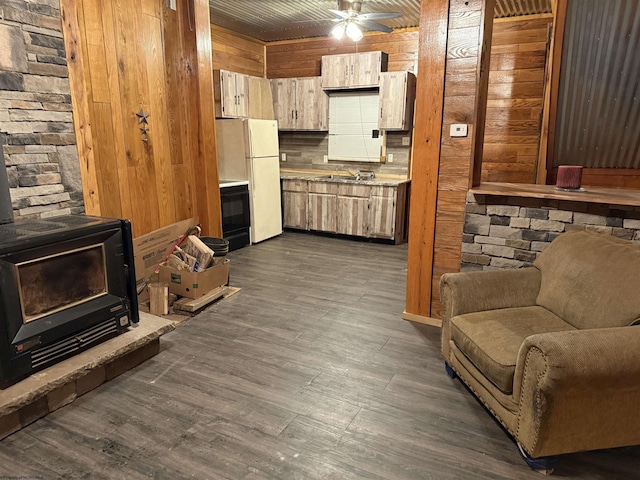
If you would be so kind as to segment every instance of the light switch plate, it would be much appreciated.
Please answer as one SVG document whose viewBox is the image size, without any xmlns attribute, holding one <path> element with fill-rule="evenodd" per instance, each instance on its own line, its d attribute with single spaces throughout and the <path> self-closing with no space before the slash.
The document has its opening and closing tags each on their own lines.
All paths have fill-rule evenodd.
<svg viewBox="0 0 640 480">
<path fill-rule="evenodd" d="M 286 157 L 287 157 L 286 153 L 281 153 L 281 160 L 282 162 L 286 162 Z"/>
<path fill-rule="evenodd" d="M 402 146 L 410 146 L 411 137 L 405 136 L 407 137 L 402 137 Z"/>
<path fill-rule="evenodd" d="M 388 155 L 387 153 L 387 161 L 388 163 L 392 163 L 393 161 L 393 154 L 389 153 Z"/>
<path fill-rule="evenodd" d="M 466 124 L 452 124 L 450 127 L 450 136 L 453 137 L 466 137 L 468 134 L 468 125 Z"/>
</svg>

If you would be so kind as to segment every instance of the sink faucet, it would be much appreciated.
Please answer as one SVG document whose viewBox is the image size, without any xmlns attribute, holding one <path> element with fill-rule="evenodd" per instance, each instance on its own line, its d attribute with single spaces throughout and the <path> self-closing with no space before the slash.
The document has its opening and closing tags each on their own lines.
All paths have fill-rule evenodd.
<svg viewBox="0 0 640 480">
<path fill-rule="evenodd" d="M 342 171 L 347 173 L 351 176 L 353 177 L 357 177 L 359 175 L 356 173 L 354 173 L 347 169 L 346 168 L 344 165 L 340 165 L 337 167 L 337 171 Z"/>
</svg>

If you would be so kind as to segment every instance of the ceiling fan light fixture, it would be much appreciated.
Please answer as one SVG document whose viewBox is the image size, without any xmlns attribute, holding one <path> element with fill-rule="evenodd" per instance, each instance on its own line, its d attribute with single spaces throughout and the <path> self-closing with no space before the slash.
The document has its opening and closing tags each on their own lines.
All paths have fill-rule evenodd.
<svg viewBox="0 0 640 480">
<path fill-rule="evenodd" d="M 346 28 L 346 33 L 349 38 L 353 41 L 356 42 L 360 41 L 363 37 L 363 33 L 356 23 L 352 22 L 349 22 Z"/>
<path fill-rule="evenodd" d="M 339 40 L 343 38 L 345 31 L 345 27 L 343 23 L 342 22 L 338 24 L 331 30 L 331 35 L 335 37 L 335 38 Z"/>
</svg>

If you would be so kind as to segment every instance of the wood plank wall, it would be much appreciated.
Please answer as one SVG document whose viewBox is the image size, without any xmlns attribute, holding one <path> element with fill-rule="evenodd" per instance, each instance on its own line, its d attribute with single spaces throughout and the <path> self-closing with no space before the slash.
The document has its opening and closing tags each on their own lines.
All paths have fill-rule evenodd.
<svg viewBox="0 0 640 480">
<path fill-rule="evenodd" d="M 357 46 L 358 52 L 381 51 L 389 53 L 388 71 L 417 71 L 418 41 L 418 28 L 395 31 L 389 34 L 377 33 L 367 33 L 360 42 L 356 43 L 346 38 L 339 41 L 331 37 L 275 42 L 268 43 L 266 47 L 267 71 L 267 78 L 286 78 L 316 76 L 321 75 L 321 56 L 348 53 L 354 53 Z"/>
<path fill-rule="evenodd" d="M 537 154 L 540 137 L 540 118 L 543 102 L 544 78 L 547 45 L 548 29 L 554 17 L 550 14 L 528 17 L 518 17 L 514 19 L 495 19 L 491 55 L 490 77 L 482 169 L 482 181 L 522 183 L 535 183 Z"/>
<path fill-rule="evenodd" d="M 262 41 L 245 36 L 219 26 L 211 25 L 211 33 L 213 57 L 213 69 L 223 69 L 259 77 L 265 77 L 266 73 L 266 44 Z"/>
<path fill-rule="evenodd" d="M 192 15 L 187 14 L 185 2 L 178 2 L 178 11 L 167 9 L 165 0 L 146 0 L 142 2 L 122 2 L 118 0 L 62 0 L 67 12 L 73 12 L 64 23 L 64 36 L 79 56 L 70 55 L 72 97 L 83 100 L 74 112 L 77 136 L 86 148 L 79 149 L 81 163 L 88 167 L 82 169 L 84 194 L 88 214 L 131 219 L 135 237 L 183 219 L 199 216 L 206 235 L 221 234 L 221 221 L 217 169 L 203 166 L 217 164 L 215 149 L 215 132 L 212 115 L 213 103 L 211 51 L 200 53 L 196 36 L 208 39 L 210 32 L 207 0 L 195 0 Z M 148 133 L 144 135 L 136 113 L 143 109 L 148 113 Z M 196 21 L 206 15 L 205 32 L 197 32 L 203 22 Z"/>
</svg>

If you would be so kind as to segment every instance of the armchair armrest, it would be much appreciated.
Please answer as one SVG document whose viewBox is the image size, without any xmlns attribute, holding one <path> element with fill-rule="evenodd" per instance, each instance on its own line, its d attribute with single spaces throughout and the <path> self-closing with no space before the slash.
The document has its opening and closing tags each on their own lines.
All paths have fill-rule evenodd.
<svg viewBox="0 0 640 480">
<path fill-rule="evenodd" d="M 466 313 L 506 308 L 530 306 L 535 305 L 540 286 L 541 278 L 540 272 L 535 266 L 521 269 L 486 271 L 449 273 L 442 276 L 440 282 L 440 299 L 445 308 L 443 321 L 447 321 L 452 317 Z"/>
<path fill-rule="evenodd" d="M 532 457 L 589 450 L 640 444 L 640 416 L 637 411 L 640 400 L 640 326 L 630 326 L 599 329 L 580 330 L 532 335 L 525 340 L 519 352 L 514 380 L 514 396 L 519 395 L 519 410 L 516 437 Z"/>
</svg>

